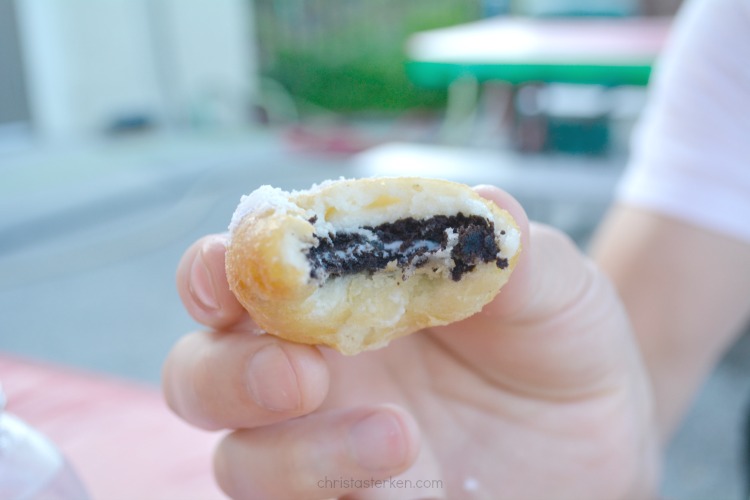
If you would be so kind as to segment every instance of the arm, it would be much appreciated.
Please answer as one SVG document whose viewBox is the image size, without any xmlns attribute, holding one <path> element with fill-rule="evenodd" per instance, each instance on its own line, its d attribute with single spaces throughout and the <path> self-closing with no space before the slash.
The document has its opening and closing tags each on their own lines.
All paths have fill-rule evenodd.
<svg viewBox="0 0 750 500">
<path fill-rule="evenodd" d="M 708 231 L 698 226 L 628 205 L 621 205 L 614 208 L 602 226 L 592 249 L 593 256 L 616 285 L 630 315 L 653 385 L 657 422 L 663 439 L 667 438 L 675 428 L 703 379 L 724 351 L 735 339 L 750 316 L 750 245 L 736 239 Z"/>
</svg>

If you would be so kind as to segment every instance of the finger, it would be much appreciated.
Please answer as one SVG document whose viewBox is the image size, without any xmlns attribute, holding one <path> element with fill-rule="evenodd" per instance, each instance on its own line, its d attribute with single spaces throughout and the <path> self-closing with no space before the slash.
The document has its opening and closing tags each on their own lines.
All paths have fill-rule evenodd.
<svg viewBox="0 0 750 500">
<path fill-rule="evenodd" d="M 530 238 L 523 251 L 525 256 L 496 301 L 488 305 L 481 313 L 461 322 L 433 331 L 437 339 L 468 364 L 492 382 L 536 397 L 573 398 L 614 387 L 627 364 L 638 361 L 629 335 L 628 322 L 617 297 L 609 283 L 580 252 L 569 238 L 559 231 L 532 223 L 529 228 Z"/>
<path fill-rule="evenodd" d="M 560 231 L 544 225 L 530 223 L 520 203 L 507 193 L 493 186 L 481 186 L 475 189 L 483 196 L 505 209 L 514 217 L 521 231 L 522 247 L 519 259 L 510 279 L 493 302 L 483 309 L 482 315 L 506 321 L 519 322 L 551 315 L 564 308 L 572 301 L 577 299 L 582 290 L 591 280 L 592 269 L 588 262 L 569 237 Z"/>
<path fill-rule="evenodd" d="M 280 498 L 305 498 L 316 499 L 337 497 L 366 486 L 375 487 L 374 481 L 386 479 L 408 469 L 417 457 L 419 449 L 419 432 L 413 418 L 399 407 L 384 405 L 320 413 L 262 429 L 244 430 L 233 433 L 222 441 L 216 453 L 215 470 L 219 485 L 232 498 L 255 499 Z"/>
<path fill-rule="evenodd" d="M 485 313 L 489 312 L 506 315 L 517 310 L 524 305 L 525 299 L 531 292 L 529 276 L 530 238 L 529 220 L 521 204 L 508 193 L 494 186 L 482 185 L 474 188 L 481 196 L 493 202 L 502 209 L 507 210 L 514 219 L 520 230 L 521 236 L 521 252 L 511 277 L 495 300 L 485 308 Z"/>
<path fill-rule="evenodd" d="M 220 329 L 228 328 L 247 317 L 244 310 L 231 291 L 227 281 L 225 269 L 225 257 L 227 241 L 227 235 L 210 235 L 202 238 L 193 244 L 184 254 L 178 266 L 176 279 L 178 292 L 186 309 L 193 318 L 200 323 L 213 328 Z"/>
<path fill-rule="evenodd" d="M 310 413 L 321 405 L 328 392 L 329 376 L 327 366 L 320 352 L 312 346 L 290 343 L 268 335 L 256 335 L 243 331 L 239 332 L 199 332 L 185 336 L 169 353 L 163 369 L 163 389 L 167 403 L 180 417 L 197 426 L 208 429 L 233 428 L 249 428 L 271 424 Z"/>
</svg>

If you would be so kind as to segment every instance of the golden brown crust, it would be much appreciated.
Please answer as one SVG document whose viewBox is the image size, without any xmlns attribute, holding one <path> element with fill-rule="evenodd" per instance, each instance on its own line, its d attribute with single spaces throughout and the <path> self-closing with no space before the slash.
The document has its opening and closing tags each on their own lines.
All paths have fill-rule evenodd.
<svg viewBox="0 0 750 500">
<path fill-rule="evenodd" d="M 446 324 L 463 319 L 477 312 L 495 297 L 510 275 L 520 252 L 520 233 L 511 216 L 464 185 L 443 181 L 409 178 L 338 180 L 303 192 L 284 193 L 276 190 L 266 199 L 257 196 L 233 223 L 231 240 L 227 253 L 227 275 L 231 289 L 259 326 L 270 333 L 291 341 L 333 347 L 346 355 L 383 346 L 393 339 L 426 327 Z M 433 215 L 454 215 L 459 212 L 480 215 L 493 221 L 509 265 L 502 269 L 493 262 L 482 264 L 455 282 L 448 273 L 417 271 L 405 278 L 401 269 L 388 269 L 370 274 L 362 273 L 322 280 L 313 279 L 305 253 L 316 243 L 315 234 L 375 225 L 409 217 L 423 219 Z"/>
</svg>

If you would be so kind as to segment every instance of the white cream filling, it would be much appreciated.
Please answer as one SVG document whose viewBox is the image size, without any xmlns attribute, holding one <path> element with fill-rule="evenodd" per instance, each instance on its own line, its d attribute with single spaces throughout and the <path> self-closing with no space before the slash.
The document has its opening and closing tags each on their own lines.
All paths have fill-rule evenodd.
<svg viewBox="0 0 750 500">
<path fill-rule="evenodd" d="M 268 185 L 264 185 L 247 195 L 242 196 L 239 203 L 232 216 L 228 229 L 231 239 L 231 237 L 243 218 L 250 213 L 261 215 L 271 211 L 279 213 L 286 213 L 290 211 L 299 212 L 299 207 L 289 200 L 289 193 L 277 188 Z"/>
<path fill-rule="evenodd" d="M 521 234 L 519 230 L 513 227 L 505 228 L 499 228 L 496 223 L 495 228 L 495 237 L 499 247 L 500 251 L 498 254 L 498 258 L 504 258 L 509 259 L 515 255 L 519 250 L 521 243 Z"/>
</svg>

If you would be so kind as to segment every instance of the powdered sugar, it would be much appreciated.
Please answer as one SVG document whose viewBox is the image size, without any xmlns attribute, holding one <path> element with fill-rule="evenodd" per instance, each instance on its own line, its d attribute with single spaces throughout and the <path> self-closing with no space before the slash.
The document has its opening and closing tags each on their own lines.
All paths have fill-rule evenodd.
<svg viewBox="0 0 750 500">
<path fill-rule="evenodd" d="M 259 216 L 271 210 L 281 214 L 289 212 L 301 212 L 300 208 L 290 200 L 301 194 L 314 194 L 336 182 L 346 180 L 343 177 L 337 180 L 327 180 L 313 185 L 310 189 L 301 191 L 287 191 L 267 185 L 263 185 L 247 195 L 242 196 L 239 204 L 234 212 L 228 227 L 230 238 L 243 218 L 252 212 Z M 332 233 L 332 228 L 323 221 L 319 221 L 315 226 L 318 233 Z"/>
<path fill-rule="evenodd" d="M 283 213 L 291 209 L 297 209 L 296 205 L 289 201 L 290 193 L 268 185 L 263 185 L 251 193 L 241 197 L 240 202 L 233 214 L 228 229 L 231 236 L 243 218 L 251 212 L 257 213 L 259 215 L 272 210 L 278 212 Z"/>
</svg>

